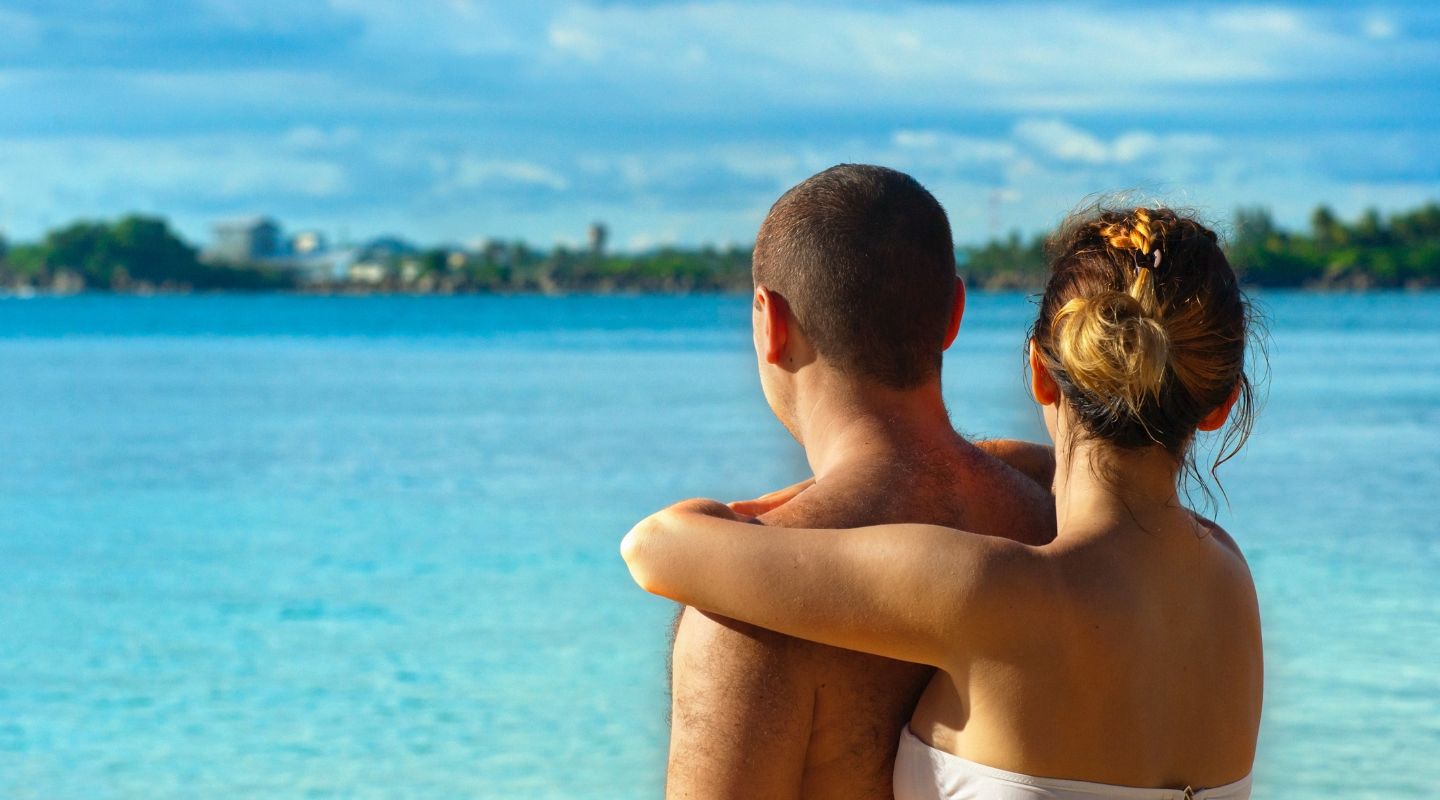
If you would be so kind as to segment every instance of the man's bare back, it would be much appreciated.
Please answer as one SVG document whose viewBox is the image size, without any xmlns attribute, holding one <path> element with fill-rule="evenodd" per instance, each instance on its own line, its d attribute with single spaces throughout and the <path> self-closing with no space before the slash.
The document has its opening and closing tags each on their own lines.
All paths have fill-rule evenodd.
<svg viewBox="0 0 1440 800">
<path fill-rule="evenodd" d="M 674 654 L 672 734 L 666 795 L 675 798 L 890 798 L 894 754 L 900 733 L 934 671 L 928 667 L 812 643 L 686 608 L 677 627 Z M 800 527 L 839 528 L 905 521 L 933 523 L 1040 544 L 1054 536 L 1054 506 L 1045 488 L 956 435 L 922 448 L 893 450 L 893 457 L 861 459 L 831 471 L 826 478 L 760 519 L 764 523 Z"/>
</svg>

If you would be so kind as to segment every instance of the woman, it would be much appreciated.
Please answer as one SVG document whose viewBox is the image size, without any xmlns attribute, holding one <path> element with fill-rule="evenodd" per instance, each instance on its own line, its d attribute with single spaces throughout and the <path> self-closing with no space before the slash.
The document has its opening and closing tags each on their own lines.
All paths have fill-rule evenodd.
<svg viewBox="0 0 1440 800">
<path fill-rule="evenodd" d="M 1247 798 L 1262 703 L 1262 653 L 1257 601 L 1245 560 L 1228 534 L 1184 508 L 1176 491 L 1197 432 L 1219 430 L 1233 417 L 1222 462 L 1242 445 L 1251 421 L 1251 388 L 1244 371 L 1249 308 L 1212 231 L 1169 210 L 1139 208 L 1129 212 L 1099 211 L 1069 221 L 1058 237 L 1052 272 L 1030 340 L 1031 389 L 1055 446 L 1056 539 L 1039 547 L 927 525 L 888 525 L 842 532 L 757 527 L 719 503 L 691 500 L 642 521 L 626 536 L 621 549 L 636 581 L 649 592 L 795 636 L 938 667 L 938 671 L 901 736 L 894 777 L 898 798 Z"/>
</svg>

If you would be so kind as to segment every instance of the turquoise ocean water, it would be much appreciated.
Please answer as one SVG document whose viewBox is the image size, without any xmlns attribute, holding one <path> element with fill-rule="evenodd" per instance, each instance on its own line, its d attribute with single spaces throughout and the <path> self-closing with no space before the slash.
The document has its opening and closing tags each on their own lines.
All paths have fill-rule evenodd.
<svg viewBox="0 0 1440 800">
<path fill-rule="evenodd" d="M 0 798 L 341 797 L 658 798 L 666 737 L 665 645 L 671 607 L 632 586 L 615 549 L 629 523 L 665 502 L 685 496 L 748 497 L 803 477 L 804 459 L 766 410 L 754 375 L 745 298 L 327 298 L 210 296 L 0 299 Z M 1231 505 L 1217 512 L 1247 552 L 1257 579 L 1267 631 L 1268 688 L 1256 797 L 1433 798 L 1440 774 L 1440 294 L 1261 295 L 1272 326 L 1270 396 L 1247 454 L 1222 472 Z M 976 294 L 946 369 L 946 394 L 959 427 L 970 433 L 1034 438 L 1043 434 L 1022 390 L 1020 344 L 1033 307 L 1020 294 Z"/>
</svg>

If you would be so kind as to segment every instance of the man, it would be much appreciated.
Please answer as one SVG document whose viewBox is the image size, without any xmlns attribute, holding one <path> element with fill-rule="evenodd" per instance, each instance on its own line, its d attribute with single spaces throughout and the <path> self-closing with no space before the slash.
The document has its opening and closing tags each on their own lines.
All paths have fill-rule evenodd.
<svg viewBox="0 0 1440 800">
<path fill-rule="evenodd" d="M 840 165 L 815 175 L 785 193 L 771 209 L 758 234 L 754 256 L 753 334 L 764 394 L 777 417 L 805 448 L 814 481 L 748 507 L 764 523 L 797 527 L 841 528 L 904 521 L 940 524 L 1040 544 L 1054 536 L 1053 501 L 1042 486 L 959 436 L 952 427 L 940 393 L 941 358 L 958 331 L 964 307 L 964 286 L 957 278 L 948 219 L 937 201 L 908 175 L 876 166 Z M 667 794 L 674 798 L 890 798 L 893 760 L 899 736 L 934 669 L 803 641 L 687 608 L 678 620 L 673 655 L 673 706 Z M 1016 461 L 1034 458 L 1043 472 L 1048 456 L 1001 444 Z"/>
</svg>

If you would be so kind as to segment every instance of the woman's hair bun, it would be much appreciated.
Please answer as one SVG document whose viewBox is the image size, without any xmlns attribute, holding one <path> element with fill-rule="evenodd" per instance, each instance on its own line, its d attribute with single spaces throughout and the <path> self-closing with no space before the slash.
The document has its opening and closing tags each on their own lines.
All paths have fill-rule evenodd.
<svg viewBox="0 0 1440 800">
<path fill-rule="evenodd" d="M 1118 291 L 1104 291 L 1091 296 L 1075 296 L 1062 306 L 1052 320 L 1053 342 L 1056 357 L 1074 385 L 1119 415 L 1138 419 L 1147 401 L 1157 399 L 1163 387 L 1169 363 L 1170 340 L 1164 326 L 1141 299 L 1132 294 Z"/>
</svg>

